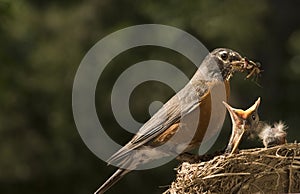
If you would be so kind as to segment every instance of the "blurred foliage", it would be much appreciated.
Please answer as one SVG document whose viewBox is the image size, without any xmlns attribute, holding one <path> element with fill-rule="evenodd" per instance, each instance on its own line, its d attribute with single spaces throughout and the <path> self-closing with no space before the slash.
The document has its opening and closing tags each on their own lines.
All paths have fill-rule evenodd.
<svg viewBox="0 0 300 194">
<path fill-rule="evenodd" d="M 194 35 L 211 50 L 217 47 L 227 47 L 238 51 L 250 58 L 261 62 L 265 71 L 259 83 L 261 87 L 250 81 L 240 81 L 245 77 L 237 76 L 233 79 L 231 102 L 233 106 L 245 108 L 252 104 L 258 95 L 262 97 L 260 113 L 262 119 L 271 121 L 284 120 L 290 127 L 288 133 L 289 141 L 300 140 L 300 132 L 297 128 L 300 124 L 299 116 L 300 98 L 299 86 L 300 82 L 300 28 L 299 1 L 271 1 L 265 0 L 245 1 L 239 0 L 217 1 L 184 1 L 174 0 L 155 2 L 148 0 L 141 1 L 113 0 L 62 1 L 28 0 L 0 0 L 0 121 L 0 193 L 92 193 L 113 171 L 114 167 L 108 167 L 91 153 L 81 140 L 74 124 L 72 113 L 71 95 L 73 79 L 79 64 L 87 51 L 99 40 L 110 33 L 128 26 L 147 23 L 158 23 L 178 27 Z M 113 60 L 100 79 L 97 91 L 97 110 L 106 127 L 112 129 L 109 133 L 118 142 L 124 143 L 132 136 L 122 130 L 113 117 L 110 105 L 110 93 L 113 83 L 124 69 L 137 62 L 149 59 L 163 60 L 175 65 L 191 77 L 194 71 L 186 58 L 166 49 L 148 48 L 136 48 L 122 54 Z M 158 193 L 162 191 L 158 186 L 169 184 L 176 174 L 172 169 L 178 163 L 172 163 L 156 169 L 131 173 L 111 190 L 110 193 L 119 193 L 125 191 L 129 193 Z M 151 116 L 147 114 L 150 102 L 157 100 L 165 101 L 174 94 L 168 87 L 155 84 L 144 83 L 135 91 L 130 105 L 137 120 L 144 121 Z M 229 132 L 230 124 L 226 122 L 219 147 L 225 146 Z"/>
</svg>

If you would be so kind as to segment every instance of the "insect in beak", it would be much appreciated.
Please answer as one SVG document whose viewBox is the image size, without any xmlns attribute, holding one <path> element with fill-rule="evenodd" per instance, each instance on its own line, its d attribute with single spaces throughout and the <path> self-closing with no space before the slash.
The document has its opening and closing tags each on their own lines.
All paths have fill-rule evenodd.
<svg viewBox="0 0 300 194">
<path fill-rule="evenodd" d="M 257 76 L 256 77 L 261 74 L 261 72 L 264 70 L 261 70 L 261 64 L 258 62 L 256 63 L 252 61 L 247 59 L 248 58 L 245 58 L 244 69 L 246 69 L 248 72 L 248 76 L 247 74 L 246 79 L 248 79 L 253 76 Z"/>
</svg>

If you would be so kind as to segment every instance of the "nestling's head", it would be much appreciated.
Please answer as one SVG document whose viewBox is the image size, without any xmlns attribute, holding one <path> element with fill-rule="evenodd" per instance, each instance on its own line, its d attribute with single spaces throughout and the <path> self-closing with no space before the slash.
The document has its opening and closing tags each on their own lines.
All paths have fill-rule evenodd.
<svg viewBox="0 0 300 194">
<path fill-rule="evenodd" d="M 230 114 L 233 126 L 233 127 L 237 128 L 241 128 L 245 129 L 246 132 L 251 133 L 251 131 L 255 130 L 259 122 L 258 109 L 258 108 L 260 104 L 260 98 L 258 98 L 254 104 L 249 108 L 246 110 L 238 109 L 234 108 L 227 104 L 228 103 L 223 102 L 225 106 Z"/>
</svg>

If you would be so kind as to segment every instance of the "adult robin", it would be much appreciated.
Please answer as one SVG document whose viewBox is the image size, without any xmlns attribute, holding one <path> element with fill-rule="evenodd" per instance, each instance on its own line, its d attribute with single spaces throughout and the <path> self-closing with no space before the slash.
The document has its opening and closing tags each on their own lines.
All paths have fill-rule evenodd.
<svg viewBox="0 0 300 194">
<path fill-rule="evenodd" d="M 232 50 L 225 48 L 219 48 L 214 50 L 206 56 L 196 73 L 183 89 L 182 89 L 167 102 L 141 127 L 136 135 L 127 144 L 108 159 L 108 164 L 113 164 L 120 167 L 94 194 L 99 194 L 103 193 L 130 171 L 139 167 L 144 164 L 162 157 L 172 155 L 178 155 L 183 152 L 188 151 L 199 146 L 207 130 L 210 120 L 219 116 L 211 115 L 212 103 L 212 91 L 222 85 L 226 90 L 226 98 L 229 98 L 229 81 L 235 71 L 242 72 L 246 71 L 252 75 L 256 75 L 261 71 L 257 71 L 258 67 L 255 63 L 243 57 L 238 53 Z M 217 130 L 212 130 L 207 132 L 209 137 L 215 135 Z M 220 102 L 226 99 L 219 99 Z"/>
<path fill-rule="evenodd" d="M 260 131 L 258 135 L 261 140 L 262 140 L 265 147 L 265 148 L 278 145 L 284 144 L 287 142 L 286 139 L 286 131 L 287 127 L 283 122 L 279 121 L 278 123 L 274 123 L 274 125 L 273 127 L 268 124 L 264 122 L 261 122 L 259 127 L 259 131 Z"/>
<path fill-rule="evenodd" d="M 232 107 L 228 104 L 225 102 L 223 102 L 229 113 L 232 121 L 232 131 L 230 139 L 227 147 L 225 152 L 232 154 L 237 152 L 238 148 L 238 146 L 244 134 L 247 133 L 248 135 L 252 135 L 255 134 L 260 122 L 259 119 L 258 110 L 260 103 L 260 98 L 258 98 L 258 99 L 251 107 L 246 110 L 238 109 Z"/>
</svg>

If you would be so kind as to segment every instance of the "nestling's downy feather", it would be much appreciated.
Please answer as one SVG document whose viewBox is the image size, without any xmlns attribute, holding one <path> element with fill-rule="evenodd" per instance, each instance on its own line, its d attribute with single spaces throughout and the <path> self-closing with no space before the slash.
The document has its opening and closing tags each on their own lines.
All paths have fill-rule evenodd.
<svg viewBox="0 0 300 194">
<path fill-rule="evenodd" d="M 288 127 L 281 121 L 277 122 L 279 123 L 274 123 L 274 127 L 273 127 L 270 125 L 265 123 L 262 130 L 259 135 L 259 137 L 263 142 L 266 148 L 267 147 L 278 145 L 280 145 L 286 143 L 286 130 Z"/>
</svg>

